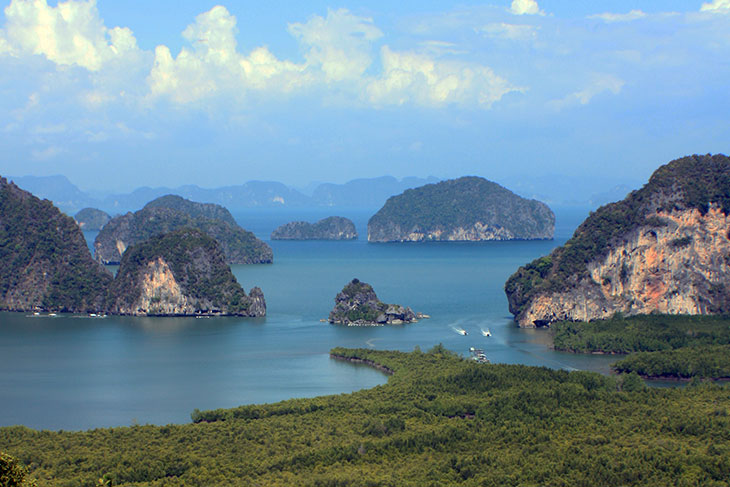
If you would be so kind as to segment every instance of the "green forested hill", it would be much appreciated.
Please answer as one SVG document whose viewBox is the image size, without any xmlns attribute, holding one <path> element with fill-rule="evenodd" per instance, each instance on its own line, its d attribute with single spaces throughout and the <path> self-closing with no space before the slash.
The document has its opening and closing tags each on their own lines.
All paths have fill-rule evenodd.
<svg viewBox="0 0 730 487">
<path fill-rule="evenodd" d="M 41 200 L 0 177 L 0 310 L 27 311 L 37 310 L 83 312 L 97 311 L 102 309 L 106 289 L 113 277 L 93 261 L 81 231 L 72 218 L 63 214 L 47 200 Z"/>
<path fill-rule="evenodd" d="M 0 449 L 30 467 L 30 474 L 41 485 L 95 485 L 103 478 L 113 485 L 192 486 L 242 485 L 381 486 L 556 486 L 679 485 L 726 486 L 730 484 L 730 388 L 708 385 L 676 389 L 647 389 L 635 375 L 617 377 L 525 366 L 479 364 L 459 358 L 438 346 L 426 354 L 335 349 L 333 354 L 377 362 L 394 371 L 387 385 L 349 394 L 286 401 L 274 404 L 193 413 L 194 424 L 100 429 L 83 432 L 40 432 L 21 427 L 0 428 Z"/>
<path fill-rule="evenodd" d="M 539 201 L 524 199 L 498 184 L 480 177 L 468 176 L 407 190 L 401 194 L 389 198 L 385 204 L 368 222 L 368 241 L 375 242 L 426 240 L 476 240 L 549 239 L 553 237 L 555 216 L 548 206 Z M 468 237 L 463 233 L 472 233 Z"/>
</svg>

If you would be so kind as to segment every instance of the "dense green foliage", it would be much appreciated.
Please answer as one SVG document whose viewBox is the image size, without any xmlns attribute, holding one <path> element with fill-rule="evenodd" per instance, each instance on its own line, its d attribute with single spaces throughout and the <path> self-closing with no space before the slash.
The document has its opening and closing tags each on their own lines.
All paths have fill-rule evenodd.
<svg viewBox="0 0 730 487">
<path fill-rule="evenodd" d="M 394 371 L 387 385 L 354 393 L 213 411 L 194 412 L 196 424 L 124 427 L 77 432 L 34 431 L 23 427 L 0 428 L 0 447 L 29 467 L 31 476 L 47 486 L 91 486 L 106 477 L 113 485 L 188 486 L 244 485 L 377 486 L 509 486 L 526 485 L 559 486 L 629 485 L 730 486 L 730 388 L 708 385 L 679 389 L 645 389 L 635 375 L 615 378 L 595 374 L 516 365 L 476 364 L 437 347 L 425 354 L 334 349 L 332 354 L 381 363 Z"/>
<path fill-rule="evenodd" d="M 543 292 L 563 291 L 588 277 L 588 264 L 604 256 L 630 232 L 642 226 L 661 226 L 664 222 L 655 216 L 657 211 L 679 209 L 697 209 L 704 214 L 712 203 L 716 205 L 726 214 L 730 213 L 730 159 L 723 155 L 690 156 L 673 161 L 657 169 L 644 187 L 629 194 L 624 200 L 603 206 L 591 214 L 576 230 L 573 236 L 565 245 L 554 250 L 549 257 L 542 257 L 522 267 L 507 280 L 505 287 L 511 312 L 518 316 L 533 296 Z M 680 247 L 689 244 L 689 240 L 680 239 L 673 244 Z"/>
<path fill-rule="evenodd" d="M 238 226 L 228 210 L 218 205 L 192 202 L 176 196 L 169 195 L 154 200 L 139 211 L 113 218 L 98 234 L 94 245 L 97 259 L 105 263 L 118 263 L 120 259 L 117 241 L 125 242 L 127 246 L 142 242 L 154 236 L 173 231 L 182 228 L 197 228 L 219 241 L 229 264 L 271 263 L 273 259 L 272 249 L 252 233 Z"/>
<path fill-rule="evenodd" d="M 457 228 L 470 228 L 477 222 L 508 230 L 516 239 L 552 238 L 555 220 L 553 212 L 544 204 L 535 200 L 523 199 L 500 185 L 479 177 L 463 177 L 458 179 L 445 181 L 407 190 L 399 195 L 389 198 L 385 204 L 368 222 L 369 239 L 382 240 L 399 240 L 399 238 L 381 238 L 395 232 L 402 236 L 412 232 L 432 232 L 438 230 L 448 232 Z"/>
<path fill-rule="evenodd" d="M 618 316 L 611 319 L 589 322 L 559 322 L 552 325 L 555 349 L 587 353 L 634 353 L 615 364 L 615 369 L 621 373 L 635 372 L 644 376 L 686 378 L 692 377 L 713 378 L 730 378 L 730 316 L 694 316 L 640 315 L 626 318 Z"/>
<path fill-rule="evenodd" d="M 632 352 L 670 350 L 688 346 L 705 345 L 730 345 L 730 317 L 724 316 L 649 315 L 638 315 L 629 317 L 616 316 L 610 319 L 587 322 L 556 322 L 551 327 L 554 337 L 554 347 L 559 350 L 578 352 L 628 353 Z"/>
<path fill-rule="evenodd" d="M 100 230 L 111 218 L 107 213 L 95 208 L 84 208 L 74 215 L 74 219 L 83 230 Z"/>
<path fill-rule="evenodd" d="M 87 312 L 100 310 L 107 287 L 113 277 L 92 260 L 82 233 L 72 218 L 64 215 L 47 200 L 41 200 L 0 177 L 0 309 L 13 310 L 35 310 Z"/>
<path fill-rule="evenodd" d="M 161 259 L 169 266 L 184 294 L 195 302 L 208 304 L 219 310 L 226 310 L 232 314 L 245 314 L 250 300 L 235 278 L 225 260 L 219 245 L 216 240 L 199 230 L 191 228 L 184 228 L 166 234 L 154 236 L 147 240 L 132 246 L 124 253 L 120 267 L 109 292 L 109 307 L 113 310 L 118 307 L 130 307 L 138 299 L 141 292 L 141 284 L 140 273 L 145 271 L 148 263 Z"/>
<path fill-rule="evenodd" d="M 693 346 L 664 351 L 636 353 L 618 362 L 614 366 L 615 370 L 622 373 L 635 372 L 643 376 L 655 377 L 689 378 L 693 377 L 723 379 L 730 379 L 730 345 L 707 345 L 703 346 Z"/>
<path fill-rule="evenodd" d="M 0 487 L 12 487 L 35 486 L 35 482 L 27 479 L 27 468 L 22 465 L 14 458 L 0 451 Z"/>
</svg>

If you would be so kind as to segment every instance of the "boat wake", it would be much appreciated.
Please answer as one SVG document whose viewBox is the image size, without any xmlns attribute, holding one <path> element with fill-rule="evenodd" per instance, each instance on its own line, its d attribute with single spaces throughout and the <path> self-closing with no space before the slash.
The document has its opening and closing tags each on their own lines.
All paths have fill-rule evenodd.
<svg viewBox="0 0 730 487">
<path fill-rule="evenodd" d="M 464 329 L 460 327 L 456 326 L 451 326 L 452 330 L 456 333 L 460 335 L 464 336 L 468 335 L 467 331 Z"/>
</svg>

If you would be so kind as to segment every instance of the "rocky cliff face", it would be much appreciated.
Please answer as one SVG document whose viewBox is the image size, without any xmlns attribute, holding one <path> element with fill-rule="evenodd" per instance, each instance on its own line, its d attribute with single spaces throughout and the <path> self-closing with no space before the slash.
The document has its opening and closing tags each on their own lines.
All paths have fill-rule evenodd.
<svg viewBox="0 0 730 487">
<path fill-rule="evenodd" d="M 247 296 L 234 277 L 225 261 L 221 248 L 216 241 L 201 231 L 193 229 L 183 229 L 154 237 L 128 248 L 124 255 L 117 275 L 109 291 L 107 302 L 108 312 L 117 314 L 140 315 L 235 315 L 255 317 L 266 316 L 266 306 L 263 294 L 259 288 L 253 288 Z"/>
<path fill-rule="evenodd" d="M 353 240 L 358 238 L 357 232 L 354 223 L 350 220 L 346 218 L 336 216 L 332 216 L 321 220 L 313 224 L 303 221 L 291 222 L 281 226 L 274 230 L 271 235 L 271 240 Z"/>
<path fill-rule="evenodd" d="M 97 312 L 102 309 L 106 289 L 113 277 L 92 259 L 82 233 L 72 218 L 64 215 L 47 200 L 41 200 L 0 177 L 0 310 L 27 311 Z"/>
<path fill-rule="evenodd" d="M 218 240 L 229 264 L 271 263 L 273 259 L 273 252 L 267 244 L 237 225 L 228 211 L 217 205 L 194 203 L 178 197 L 165 196 L 151 202 L 141 210 L 116 217 L 110 220 L 95 238 L 94 247 L 96 260 L 104 264 L 115 264 L 120 262 L 123 254 L 128 246 L 141 242 L 153 236 L 187 227 L 197 228 Z M 210 218 L 217 215 L 221 218 Z M 163 206 L 170 203 L 171 207 Z"/>
<path fill-rule="evenodd" d="M 416 321 L 417 315 L 410 308 L 381 302 L 370 285 L 353 278 L 335 298 L 335 306 L 329 315 L 328 322 L 353 326 L 381 325 L 390 324 L 397 325 Z"/>
<path fill-rule="evenodd" d="M 584 223 L 565 247 L 520 269 L 505 285 L 511 309 L 520 326 L 542 326 L 561 320 L 582 321 L 607 318 L 618 312 L 628 315 L 652 313 L 695 314 L 730 313 L 730 168 L 730 160 L 724 156 L 696 156 L 673 162 L 659 170 L 642 190 L 633 193 L 624 201 L 601 208 Z M 614 222 L 612 232 L 607 228 Z"/>
<path fill-rule="evenodd" d="M 522 239 L 549 239 L 553 237 L 555 219 L 552 211 L 543 203 L 522 198 L 495 183 L 476 177 L 465 177 L 455 180 L 445 181 L 409 190 L 400 195 L 391 197 L 381 209 L 368 221 L 368 241 L 373 242 L 505 240 Z"/>
</svg>

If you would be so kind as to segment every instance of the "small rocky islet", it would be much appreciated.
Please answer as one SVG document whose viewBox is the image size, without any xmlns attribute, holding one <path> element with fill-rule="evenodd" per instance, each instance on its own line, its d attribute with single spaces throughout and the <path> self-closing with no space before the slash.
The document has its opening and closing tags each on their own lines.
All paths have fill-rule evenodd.
<svg viewBox="0 0 730 487">
<path fill-rule="evenodd" d="M 419 318 L 428 318 L 428 315 L 414 312 L 411 308 L 395 304 L 386 304 L 379 300 L 372 286 L 355 278 L 345 286 L 335 299 L 335 305 L 329 316 L 327 321 L 332 324 L 344 324 L 350 326 L 367 326 L 398 325 L 416 322 Z"/>
<path fill-rule="evenodd" d="M 111 216 L 104 211 L 94 208 L 87 207 L 77 212 L 73 217 L 81 229 L 85 231 L 99 231 L 110 221 Z"/>
<path fill-rule="evenodd" d="M 301 221 L 290 222 L 280 226 L 273 231 L 271 235 L 271 240 L 356 240 L 358 236 L 354 223 L 349 219 L 338 216 L 331 216 L 312 223 Z"/>
</svg>

